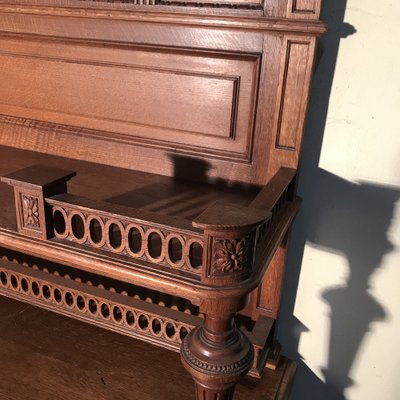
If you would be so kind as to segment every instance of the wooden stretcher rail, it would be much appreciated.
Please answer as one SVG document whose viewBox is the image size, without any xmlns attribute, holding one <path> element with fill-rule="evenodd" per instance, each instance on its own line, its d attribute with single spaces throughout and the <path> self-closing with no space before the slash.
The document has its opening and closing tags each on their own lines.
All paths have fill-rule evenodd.
<svg viewBox="0 0 400 400">
<path fill-rule="evenodd" d="M 191 330 L 202 323 L 202 317 L 155 304 L 82 282 L 80 279 L 70 279 L 22 265 L 18 263 L 0 260 L 0 295 L 15 299 L 76 319 L 177 352 L 179 352 L 182 341 Z M 260 377 L 265 364 L 265 360 L 268 355 L 269 349 L 266 345 L 273 325 L 273 319 L 260 317 L 250 331 L 243 325 L 241 329 L 248 337 L 254 346 L 255 358 L 249 376 Z"/>
</svg>

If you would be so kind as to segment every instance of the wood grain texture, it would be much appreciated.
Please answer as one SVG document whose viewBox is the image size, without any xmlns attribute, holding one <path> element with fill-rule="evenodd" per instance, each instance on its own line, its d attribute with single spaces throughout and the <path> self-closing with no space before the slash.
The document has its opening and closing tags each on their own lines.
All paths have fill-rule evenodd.
<svg viewBox="0 0 400 400">
<path fill-rule="evenodd" d="M 280 17 L 284 17 L 292 19 L 313 20 L 317 20 L 319 19 L 322 6 L 322 0 L 284 0 L 280 1 L 272 0 L 265 0 L 264 6 L 265 14 L 271 16 Z"/>
<path fill-rule="evenodd" d="M 259 191 L 259 187 L 228 185 L 221 182 L 219 184 L 195 183 L 185 180 L 185 165 L 193 173 L 203 174 L 203 164 L 180 158 L 175 159 L 175 165 L 176 179 L 149 173 L 112 167 L 104 165 L 53 156 L 41 153 L 0 146 L 0 175 L 4 176 L 15 171 L 38 164 L 56 168 L 60 166 L 77 172 L 77 176 L 69 182 L 70 193 L 82 197 L 90 198 L 94 201 L 105 202 L 121 206 L 136 208 L 162 215 L 174 216 L 185 219 L 189 222 L 218 200 L 247 206 Z M 0 213 L 0 225 L 6 229 L 15 230 L 15 210 L 12 198 L 12 190 L 8 185 L 0 184 L 0 196 L 3 212 Z"/>
<path fill-rule="evenodd" d="M 162 0 L 97 0 L 64 0 L 36 1 L 21 0 L 18 5 L 43 6 L 50 6 L 48 5 L 80 8 L 84 7 L 87 9 L 102 9 L 132 11 L 136 10 L 173 11 L 186 11 L 195 12 L 200 8 L 207 9 L 207 11 L 217 13 L 228 13 L 232 10 L 239 10 L 250 15 L 259 14 L 262 9 L 263 0 L 174 0 L 170 1 Z M 7 4 L 14 2 L 7 0 L 1 2 Z"/>
<path fill-rule="evenodd" d="M 194 155 L 207 155 L 233 160 L 250 160 L 258 69 L 258 57 L 245 55 L 226 56 L 220 53 L 167 52 L 145 49 L 86 46 L 72 42 L 68 44 L 37 41 L 33 47 L 31 41 L 24 42 L 20 40 L 3 40 L 0 58 L 2 74 L 5 80 L 0 92 L 1 98 L 0 113 L 23 119 L 48 122 L 36 125 L 49 135 L 61 127 L 72 136 L 79 130 L 80 136 L 121 142 L 125 144 L 163 149 L 167 152 L 177 151 L 190 152 Z M 20 80 L 20 76 L 30 76 L 25 80 Z"/>
<path fill-rule="evenodd" d="M 277 172 L 282 164 L 293 168 L 297 168 L 301 152 L 302 140 L 308 101 L 309 92 L 314 62 L 316 41 L 315 38 L 303 38 L 300 40 L 291 36 L 284 36 L 280 65 L 280 75 L 278 91 L 277 102 L 274 108 L 272 144 L 270 150 L 270 162 L 268 168 L 268 175 L 271 177 Z"/>
<path fill-rule="evenodd" d="M 210 179 L 221 178 L 264 185 L 282 163 L 273 155 L 275 138 L 271 136 L 271 129 L 278 130 L 281 144 L 296 147 L 294 153 L 282 150 L 284 164 L 297 167 L 310 73 L 312 63 L 313 45 L 308 48 L 307 56 L 309 61 L 297 75 L 291 66 L 305 54 L 289 52 L 288 37 L 265 35 L 264 56 L 260 65 L 258 57 L 238 53 L 228 56 L 221 53 L 185 52 L 168 53 L 163 50 L 140 49 L 110 46 L 86 46 L 72 41 L 67 44 L 40 41 L 4 39 L 4 58 L 8 67 L 3 69 L 10 83 L 2 87 L 3 99 L 0 108 L 0 139 L 3 144 L 44 152 L 169 175 L 174 175 L 174 153 L 204 159 L 204 176 Z M 11 82 L 20 82 L 21 89 L 15 92 Z M 153 89 L 160 93 L 156 100 L 152 100 Z M 157 65 L 159 73 L 153 71 L 151 65 Z M 165 63 L 166 70 L 160 69 L 159 63 Z M 27 75 L 31 77 L 27 83 L 22 77 Z M 39 71 L 48 70 L 46 78 Z M 54 93 L 54 85 L 60 85 L 59 90 Z M 151 159 L 159 159 L 160 163 L 151 163 Z M 76 76 L 85 77 L 84 84 Z M 297 127 L 290 125 L 297 118 Z M 114 142 L 111 148 L 107 144 L 110 140 Z M 265 162 L 272 164 L 265 169 Z"/>
<path fill-rule="evenodd" d="M 246 292 L 256 286 L 261 279 L 263 272 L 274 253 L 282 236 L 287 230 L 297 211 L 297 204 L 284 201 L 283 205 L 289 205 L 281 217 L 274 219 L 275 223 L 267 227 L 269 210 L 248 210 L 249 215 L 253 212 L 260 224 L 265 217 L 266 222 L 258 227 L 253 225 L 247 226 L 245 219 L 240 226 L 227 227 L 222 234 L 215 234 L 218 230 L 218 225 L 207 225 L 202 241 L 208 244 L 204 246 L 202 277 L 202 290 L 193 274 L 185 274 L 175 268 L 165 268 L 157 264 L 157 260 L 137 258 L 130 259 L 124 254 L 110 254 L 93 246 L 85 248 L 80 240 L 71 241 L 56 237 L 54 240 L 39 242 L 14 233 L 5 226 L 1 227 L 0 241 L 3 246 L 38 256 L 46 255 L 51 260 L 133 283 L 147 285 L 154 289 L 162 286 L 167 293 L 180 294 L 194 302 L 199 302 L 201 298 L 210 298 L 209 285 L 225 286 L 225 291 L 212 293 L 216 297 L 228 295 L 228 284 L 232 285 L 232 295 Z M 193 188 L 190 184 L 163 177 L 137 173 L 83 162 L 63 160 L 59 158 L 3 147 L 5 168 L 34 160 L 35 164 L 52 163 L 59 166 L 62 161 L 64 167 L 77 166 L 77 171 L 83 171 L 84 186 L 78 185 L 78 193 L 90 193 L 91 199 L 96 200 L 95 191 L 103 196 L 108 196 L 113 187 L 120 190 L 123 176 L 134 181 L 140 191 L 143 196 L 151 180 L 164 182 L 164 186 L 154 186 L 163 190 L 163 202 L 169 190 L 179 187 L 180 195 L 185 188 Z M 264 233 L 255 243 L 252 238 L 246 250 L 250 254 L 256 245 L 259 249 L 259 255 L 254 264 L 248 263 L 246 268 L 224 274 L 216 279 L 208 274 L 212 253 L 218 250 L 214 247 L 214 238 L 220 240 L 236 240 L 247 237 L 253 237 L 256 233 L 255 229 L 262 229 Z M 126 198 L 122 195 L 110 200 L 118 203 L 132 200 L 129 210 L 147 225 L 152 222 L 142 220 L 140 215 L 155 218 L 163 230 L 178 229 L 176 236 L 185 231 L 181 229 L 187 222 L 145 211 L 140 214 L 132 208 L 134 201 L 144 201 L 148 208 L 152 206 L 145 197 L 135 197 L 136 192 L 128 193 Z M 93 190 L 93 182 L 88 186 L 85 179 L 96 175 L 101 170 L 102 172 L 103 187 Z M 218 196 L 226 190 L 226 193 L 238 194 L 234 188 L 222 188 L 218 195 L 218 186 L 204 184 L 203 188 Z M 3 186 L 4 211 L 13 205 L 11 192 Z M 96 202 L 84 200 L 81 205 L 79 198 L 75 207 L 96 205 Z M 236 283 L 251 277 L 243 286 L 237 288 Z M 163 281 L 159 281 L 154 272 L 164 275 Z M 17 180 L 18 190 L 25 190 L 21 185 Z M 245 214 L 238 201 L 238 210 Z M 242 193 L 249 197 L 251 191 Z M 154 191 L 150 191 L 150 200 Z M 115 210 L 122 210 L 119 205 Z M 174 196 L 171 200 L 175 205 Z M 161 207 L 166 212 L 168 208 Z M 195 230 L 191 235 L 197 235 Z M 119 214 L 113 213 L 114 218 Z M 159 205 L 156 201 L 156 210 Z M 206 200 L 211 200 L 209 195 Z M 141 175 L 143 180 L 138 179 Z M 92 213 L 97 213 L 92 209 Z"/>
<path fill-rule="evenodd" d="M 262 17 L 259 11 L 249 13 L 244 10 L 230 12 L 222 8 L 222 13 L 217 10 L 207 10 L 206 19 L 203 11 L 194 9 L 186 9 L 184 14 L 180 9 L 170 10 L 162 10 L 149 7 L 142 8 L 138 7 L 131 8 L 126 6 L 122 10 L 118 7 L 92 7 L 88 8 L 76 7 L 62 7 L 63 0 L 58 0 L 58 6 L 46 6 L 34 4 L 26 4 L 10 5 L 4 0 L 0 4 L 0 13 L 6 14 L 16 21 L 30 21 L 30 17 L 24 19 L 25 15 L 43 16 L 50 16 L 54 18 L 65 16 L 78 18 L 111 20 L 125 20 L 158 23 L 156 22 L 164 22 L 174 25 L 205 26 L 212 27 L 227 27 L 235 29 L 257 30 L 263 31 L 293 32 L 314 34 L 318 35 L 324 33 L 326 27 L 321 22 L 301 18 L 297 15 L 291 20 L 284 20 L 287 18 L 288 2 L 279 0 L 265 0 L 265 14 L 268 18 Z M 27 29 L 23 25 L 11 27 L 7 24 L 8 29 Z M 50 29 L 42 26 L 36 28 L 31 26 L 31 29 Z M 69 23 L 73 22 L 79 25 L 79 21 L 70 19 Z"/>
<path fill-rule="evenodd" d="M 188 399 L 192 398 L 193 388 L 192 380 L 184 371 L 177 354 L 110 332 L 76 321 L 12 300 L 0 297 L 0 398 L 10 400 L 32 400 L 31 394 L 35 393 L 35 400 L 64 400 L 68 398 L 78 400 L 91 400 L 95 398 L 103 400 L 126 400 L 130 399 L 157 400 L 161 398 L 165 400 Z M 276 372 L 267 371 L 260 382 L 249 379 L 238 385 L 235 400 L 244 400 L 250 398 L 257 400 L 283 400 L 288 396 L 295 371 L 295 363 L 283 358 Z"/>
<path fill-rule="evenodd" d="M 298 61 L 308 59 L 309 49 L 309 42 L 296 42 L 288 41 L 287 45 L 283 78 L 282 83 L 280 103 L 278 107 L 279 111 L 276 142 L 276 147 L 285 150 L 296 150 L 298 134 L 298 128 L 296 125 L 299 120 L 299 116 L 302 102 L 296 101 L 297 93 L 304 93 L 304 81 L 306 77 L 307 64 L 303 64 Z"/>
<path fill-rule="evenodd" d="M 299 160 L 317 37 L 326 30 L 318 19 L 322 1 L 293 0 L 172 0 L 85 1 L 79 0 L 0 0 L 0 61 L 3 84 L 0 89 L 0 172 L 6 175 L 21 168 L 44 163 L 45 169 L 32 168 L 4 178 L 14 189 L 0 187 L 0 244 L 4 250 L 18 255 L 15 265 L 2 266 L 1 293 L 126 334 L 132 313 L 139 322 L 139 328 L 131 334 L 180 352 L 183 365 L 195 382 L 197 400 L 232 400 L 237 384 L 251 369 L 261 375 L 273 344 L 285 263 L 287 236 L 301 201 L 295 195 L 295 181 Z M 202 321 L 196 326 L 174 309 L 161 310 L 165 305 L 128 304 L 117 295 L 86 290 L 82 281 L 70 282 L 23 270 L 33 257 L 76 274 L 94 277 L 100 290 L 109 281 L 190 303 Z M 78 178 L 66 187 L 71 174 L 66 172 L 61 181 L 54 178 L 52 167 L 62 167 L 78 172 Z M 159 398 L 166 398 L 164 384 L 147 389 Z M 152 366 L 152 380 L 158 370 Z M 73 388 L 68 397 L 76 398 Z"/>
<path fill-rule="evenodd" d="M 321 9 L 322 0 L 289 0 L 288 7 L 288 18 L 295 18 L 314 19 L 318 19 L 320 15 Z"/>
</svg>

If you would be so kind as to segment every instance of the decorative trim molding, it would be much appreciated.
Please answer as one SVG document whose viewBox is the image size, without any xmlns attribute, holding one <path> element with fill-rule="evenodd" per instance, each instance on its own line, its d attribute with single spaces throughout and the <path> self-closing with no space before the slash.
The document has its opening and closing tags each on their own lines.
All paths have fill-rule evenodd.
<svg viewBox="0 0 400 400">
<path fill-rule="evenodd" d="M 249 351 L 244 358 L 229 364 L 212 363 L 208 363 L 201 360 L 192 353 L 189 347 L 187 337 L 185 337 L 182 342 L 181 355 L 190 366 L 194 369 L 200 372 L 211 375 L 233 375 L 231 374 L 240 375 L 245 374 L 249 369 L 249 365 L 252 365 L 254 357 L 254 350 L 253 346 L 249 346 Z M 198 330 L 201 328 L 196 328 L 194 329 Z"/>
<path fill-rule="evenodd" d="M 248 15 L 207 15 L 207 19 L 200 13 L 196 14 L 194 13 L 183 15 L 172 12 L 171 7 L 150 7 L 143 6 L 137 10 L 125 9 L 68 8 L 59 6 L 57 7 L 22 5 L 17 7 L 8 5 L 0 5 L 0 14 L 14 13 L 18 13 L 19 17 L 25 14 L 31 18 L 32 15 L 63 17 L 75 17 L 113 20 L 136 21 L 154 23 L 172 23 L 177 25 L 181 25 L 201 27 L 201 26 L 227 29 L 226 28 L 264 32 L 281 32 L 304 33 L 309 35 L 318 36 L 326 32 L 326 25 L 320 21 L 302 18 L 299 18 L 297 14 L 291 14 L 291 19 L 274 16 Z"/>
<path fill-rule="evenodd" d="M 142 6 L 183 7 L 211 8 L 225 8 L 229 9 L 250 10 L 263 10 L 263 0 L 258 2 L 247 2 L 233 1 L 229 2 L 221 1 L 205 1 L 183 0 L 127 0 L 123 1 L 119 0 L 79 0 L 79 2 L 87 3 L 88 1 L 92 2 L 103 3 L 121 3 L 138 6 Z"/>
</svg>

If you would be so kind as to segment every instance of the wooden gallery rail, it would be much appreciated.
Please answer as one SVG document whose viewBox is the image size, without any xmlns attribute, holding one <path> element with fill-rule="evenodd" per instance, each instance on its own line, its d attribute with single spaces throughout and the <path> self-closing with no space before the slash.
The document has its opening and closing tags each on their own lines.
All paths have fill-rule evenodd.
<svg viewBox="0 0 400 400">
<path fill-rule="evenodd" d="M 13 185 L 19 233 L 27 236 L 12 235 L 13 247 L 42 256 L 50 251 L 57 255 L 57 261 L 76 266 L 91 272 L 108 271 L 109 276 L 162 291 L 175 296 L 183 296 L 199 307 L 205 317 L 161 306 L 88 284 L 9 262 L 3 263 L 0 268 L 0 293 L 146 341 L 181 352 L 183 364 L 195 379 L 199 394 L 205 389 L 224 398 L 232 392 L 239 377 L 246 374 L 261 376 L 270 347 L 268 341 L 272 322 L 263 316 L 250 329 L 244 326 L 239 330 L 234 320 L 235 314 L 246 306 L 250 292 L 258 286 L 273 255 L 286 234 L 299 207 L 299 200 L 293 196 L 294 170 L 282 168 L 268 185 L 264 187 L 248 208 L 231 204 L 217 203 L 205 210 L 191 225 L 182 219 L 167 217 L 137 209 L 96 202 L 68 194 L 66 182 L 74 176 L 75 172 L 41 166 L 33 166 L 2 177 L 2 181 Z M 110 263 L 125 268 L 108 270 Z"/>
</svg>

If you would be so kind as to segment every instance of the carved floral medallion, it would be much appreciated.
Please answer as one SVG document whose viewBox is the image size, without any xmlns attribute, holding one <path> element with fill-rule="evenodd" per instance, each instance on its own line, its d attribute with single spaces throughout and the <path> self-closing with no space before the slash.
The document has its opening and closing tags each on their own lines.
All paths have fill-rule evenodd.
<svg viewBox="0 0 400 400">
<path fill-rule="evenodd" d="M 248 268 L 248 258 L 249 242 L 247 238 L 242 239 L 230 240 L 217 240 L 215 250 L 214 273 L 219 275 L 232 273 L 239 272 Z"/>
<path fill-rule="evenodd" d="M 38 198 L 30 196 L 22 195 L 23 216 L 24 226 L 29 227 L 36 228 L 40 228 L 40 223 Z"/>
</svg>

